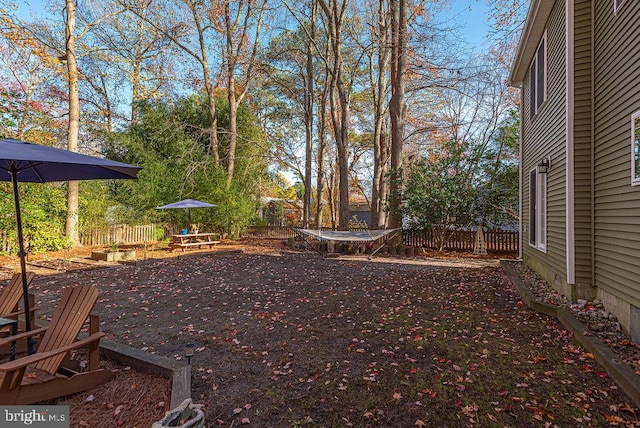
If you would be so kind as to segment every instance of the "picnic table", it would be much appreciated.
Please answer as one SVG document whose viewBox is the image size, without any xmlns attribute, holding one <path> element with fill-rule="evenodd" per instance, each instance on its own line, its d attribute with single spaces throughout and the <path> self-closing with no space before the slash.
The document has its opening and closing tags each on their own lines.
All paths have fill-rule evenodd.
<svg viewBox="0 0 640 428">
<path fill-rule="evenodd" d="M 178 234 L 170 236 L 171 240 L 169 244 L 170 249 L 181 248 L 183 252 L 190 247 L 196 247 L 200 248 L 204 245 L 208 245 L 210 249 L 215 245 L 220 243 L 219 234 L 215 233 L 193 233 L 189 234 Z"/>
</svg>

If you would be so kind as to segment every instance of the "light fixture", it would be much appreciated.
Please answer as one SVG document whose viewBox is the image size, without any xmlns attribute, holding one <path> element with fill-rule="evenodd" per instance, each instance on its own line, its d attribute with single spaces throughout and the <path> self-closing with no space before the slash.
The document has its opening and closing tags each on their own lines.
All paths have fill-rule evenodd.
<svg viewBox="0 0 640 428">
<path fill-rule="evenodd" d="M 191 364 L 191 359 L 194 355 L 195 349 L 195 344 L 193 343 L 187 343 L 185 347 L 185 356 L 187 359 L 188 364 Z"/>
<path fill-rule="evenodd" d="M 543 158 L 537 166 L 537 172 L 541 174 L 547 174 L 550 168 L 550 158 L 546 157 L 548 158 Z"/>
</svg>

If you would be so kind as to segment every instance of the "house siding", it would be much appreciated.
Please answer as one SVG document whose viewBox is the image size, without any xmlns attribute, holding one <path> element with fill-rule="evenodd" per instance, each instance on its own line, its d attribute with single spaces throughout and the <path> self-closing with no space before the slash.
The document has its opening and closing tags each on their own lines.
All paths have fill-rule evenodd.
<svg viewBox="0 0 640 428">
<path fill-rule="evenodd" d="M 637 24 L 640 20 L 640 2 L 628 2 L 618 14 L 614 14 L 611 0 L 594 0 L 595 25 L 594 30 L 594 65 L 593 70 L 594 88 L 594 195 L 594 281 L 600 292 L 612 302 L 624 302 L 640 308 L 640 264 L 637 256 L 640 252 L 640 186 L 631 186 L 630 125 L 631 114 L 640 109 L 640 68 L 633 66 L 640 62 L 640 28 Z M 618 316 L 626 310 L 618 308 Z"/>
<path fill-rule="evenodd" d="M 593 115 L 592 96 L 592 15 L 591 0 L 576 0 L 574 7 L 574 108 L 574 122 L 573 126 L 574 146 L 574 219 L 575 241 L 575 283 L 589 287 L 593 286 L 592 271 L 593 262 L 592 221 L 592 122 Z"/>
<path fill-rule="evenodd" d="M 566 134 L 566 108 L 565 95 L 566 91 L 565 52 L 565 11 L 563 2 L 556 2 L 545 27 L 547 36 L 547 99 L 534 117 L 530 118 L 529 105 L 529 93 L 530 77 L 528 72 L 523 81 L 522 102 L 523 113 L 522 157 L 523 161 L 521 165 L 523 177 L 522 195 L 523 241 L 523 257 L 531 265 L 544 267 L 543 274 L 549 282 L 554 283 L 560 278 L 566 282 L 566 182 L 565 178 L 566 160 L 565 140 Z M 528 244 L 529 204 L 529 171 L 535 168 L 540 159 L 551 156 L 551 167 L 547 176 L 547 253 L 538 250 Z"/>
</svg>

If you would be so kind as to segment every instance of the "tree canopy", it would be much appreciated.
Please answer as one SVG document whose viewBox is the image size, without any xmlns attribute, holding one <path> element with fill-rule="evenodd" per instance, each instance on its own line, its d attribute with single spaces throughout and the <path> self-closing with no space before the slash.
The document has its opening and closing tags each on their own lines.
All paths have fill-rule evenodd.
<svg viewBox="0 0 640 428">
<path fill-rule="evenodd" d="M 517 134 L 517 101 L 506 83 L 507 70 L 526 4 L 492 0 L 486 22 L 492 28 L 481 50 L 464 42 L 452 18 L 456 4 L 445 1 L 378 0 L 311 0 L 298 3 L 264 0 L 249 0 L 231 4 L 217 0 L 140 2 L 136 0 L 75 1 L 73 15 L 63 2 L 50 1 L 42 14 L 25 20 L 9 0 L 0 0 L 0 136 L 65 147 L 77 125 L 77 150 L 143 166 L 137 182 L 82 183 L 79 190 L 79 228 L 84 229 L 115 222 L 186 221 L 182 212 L 157 212 L 156 207 L 179 199 L 196 198 L 219 204 L 212 212 L 191 214 L 213 229 L 236 235 L 254 220 L 260 197 L 283 194 L 295 184 L 295 194 L 304 199 L 302 222 L 307 226 L 348 227 L 350 203 L 365 201 L 371 208 L 374 229 L 401 223 L 424 227 L 464 226 L 473 223 L 498 226 L 516 214 Z M 73 211 L 73 203 L 64 208 L 65 184 L 54 184 L 25 190 L 27 209 L 31 194 L 46 201 L 45 223 L 30 226 L 35 246 L 45 248 L 68 244 L 63 235 L 75 239 L 60 222 Z M 57 238 L 39 240 L 42 230 Z M 3 193 L 1 204 L 9 205 L 8 193 Z M 78 107 L 73 102 L 77 78 Z M 11 230 L 8 219 L 1 228 Z"/>
</svg>

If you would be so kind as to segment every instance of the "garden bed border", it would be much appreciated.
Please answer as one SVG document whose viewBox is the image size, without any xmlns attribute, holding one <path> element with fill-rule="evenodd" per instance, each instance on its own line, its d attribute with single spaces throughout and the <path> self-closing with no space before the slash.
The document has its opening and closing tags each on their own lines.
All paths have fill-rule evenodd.
<svg viewBox="0 0 640 428">
<path fill-rule="evenodd" d="M 557 318 L 582 346 L 594 355 L 595 360 L 605 369 L 607 373 L 617 384 L 636 404 L 640 406 L 640 377 L 625 363 L 621 361 L 613 351 L 598 338 L 581 322 L 572 314 L 561 308 L 545 303 L 537 301 L 534 295 L 525 285 L 521 278 L 512 265 L 514 260 L 500 260 L 501 266 L 517 290 L 525 304 L 532 310 Z"/>
</svg>

